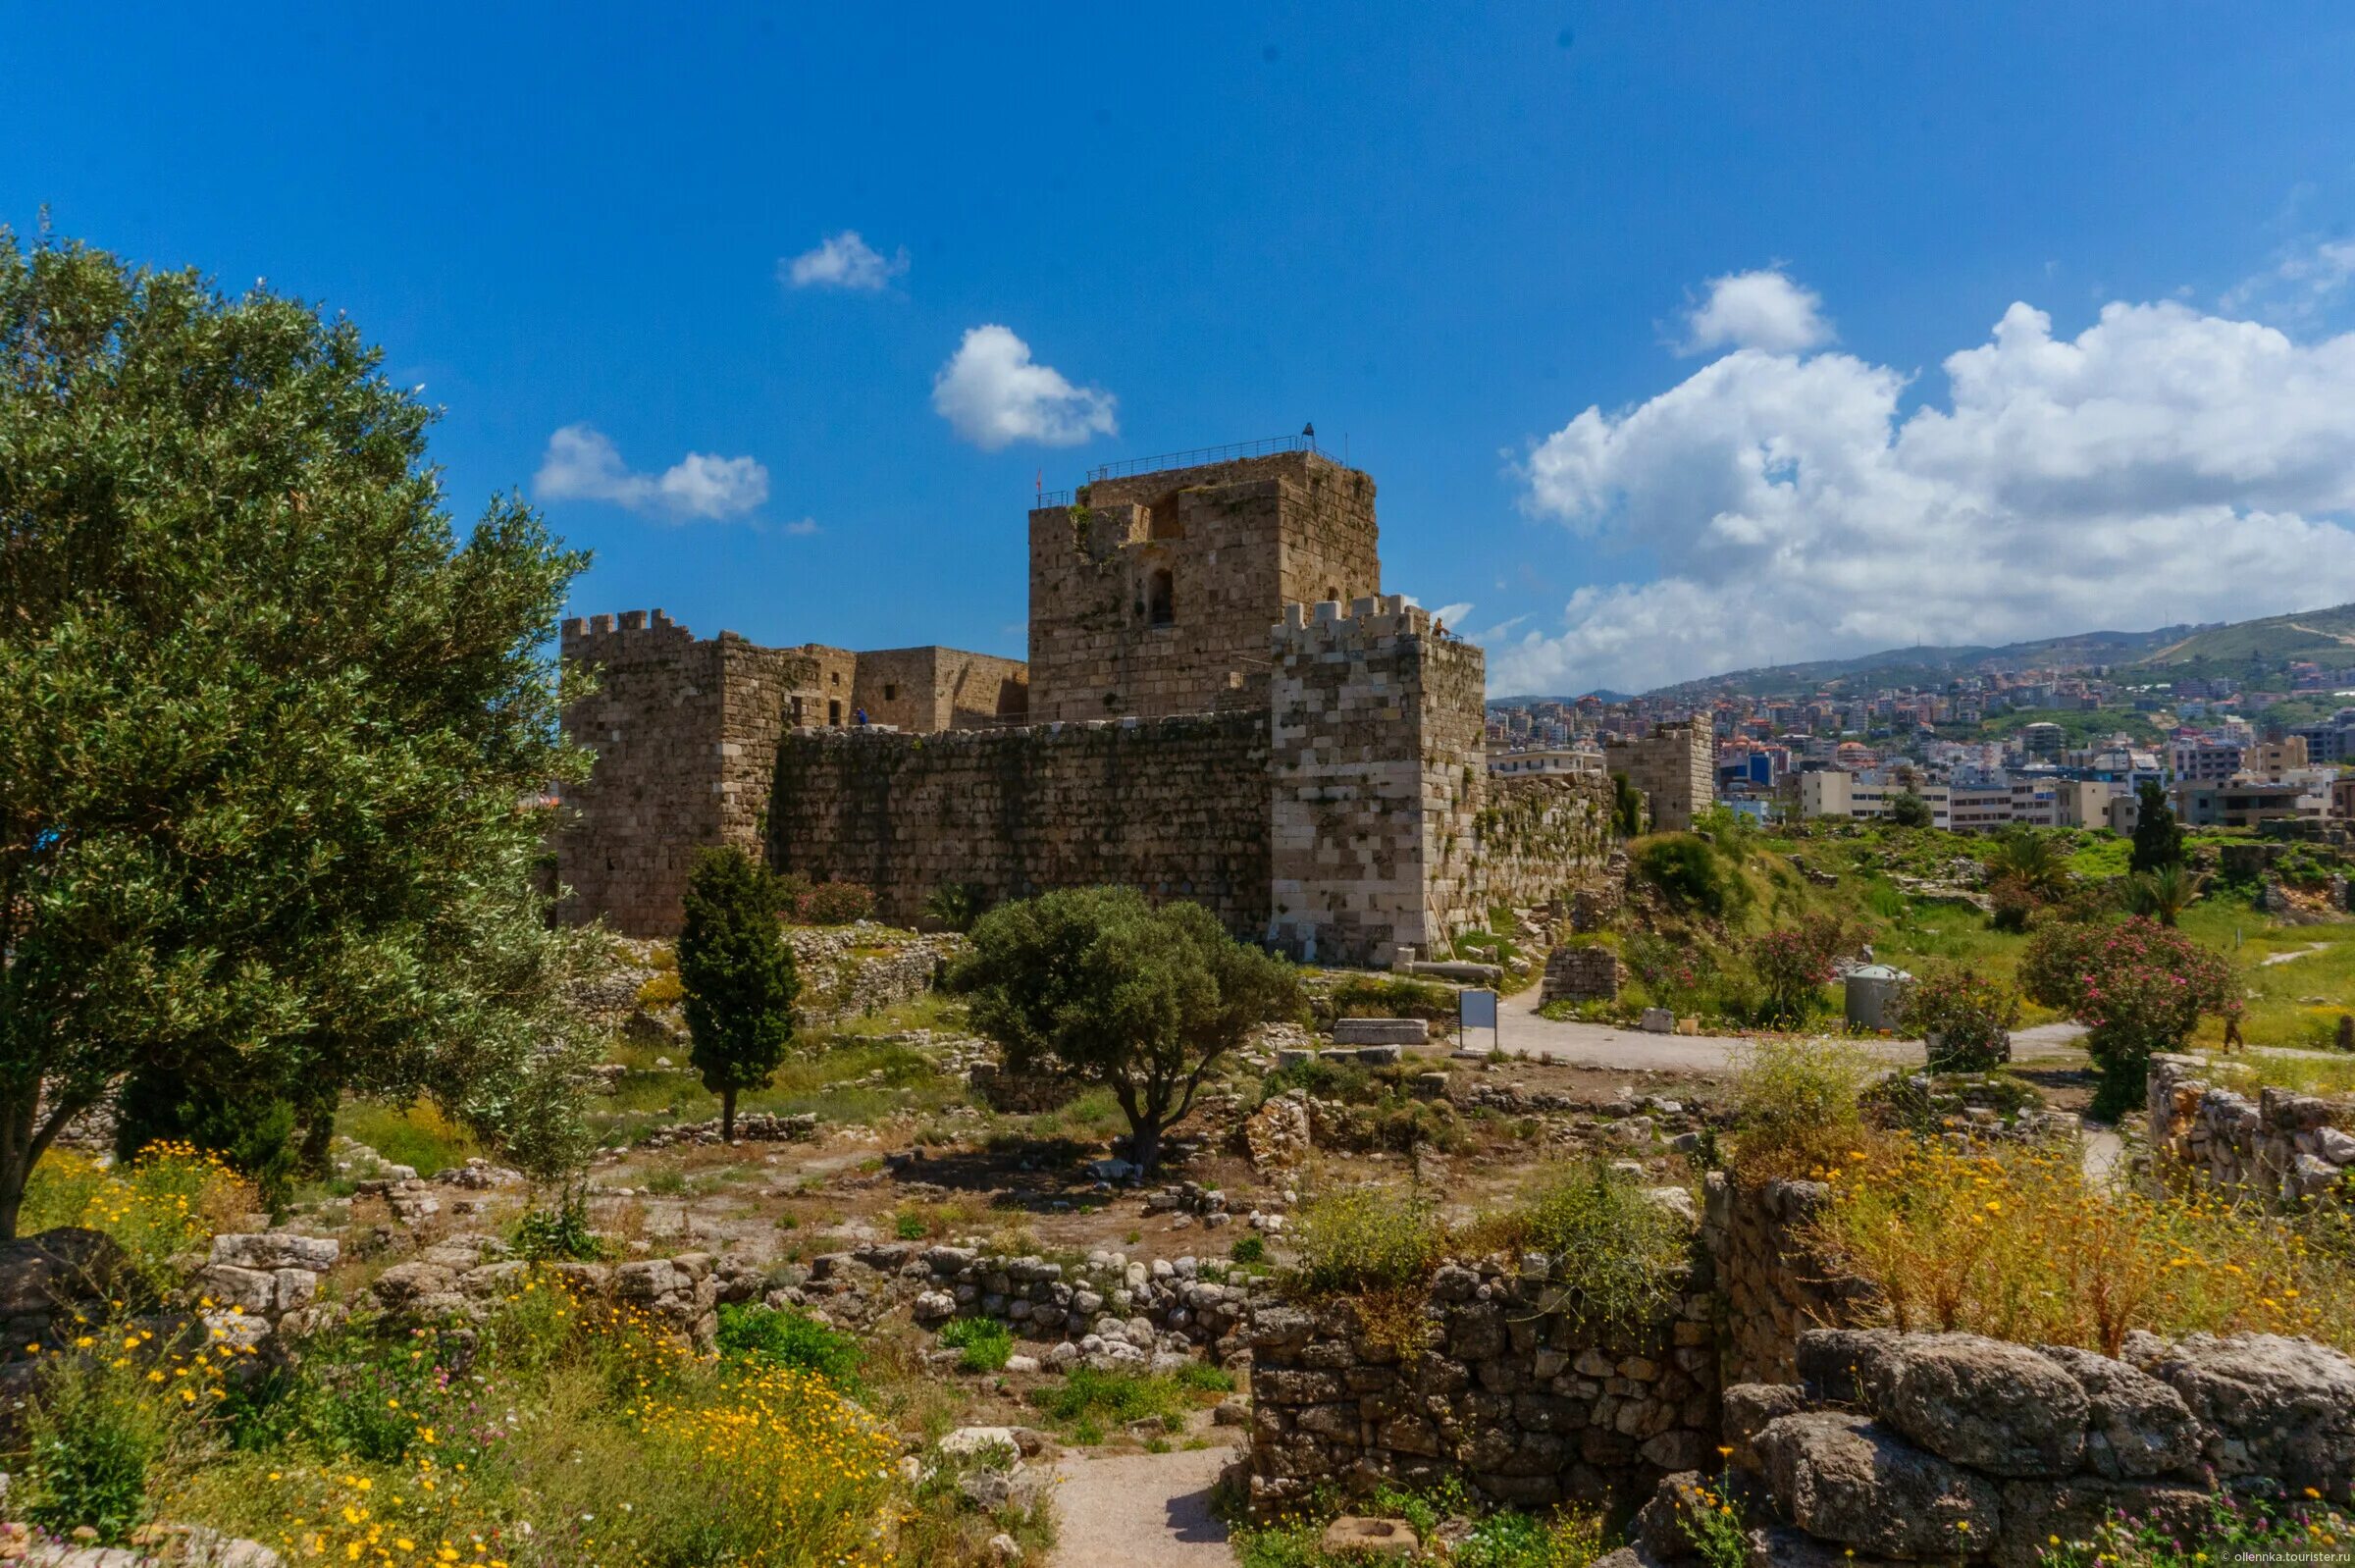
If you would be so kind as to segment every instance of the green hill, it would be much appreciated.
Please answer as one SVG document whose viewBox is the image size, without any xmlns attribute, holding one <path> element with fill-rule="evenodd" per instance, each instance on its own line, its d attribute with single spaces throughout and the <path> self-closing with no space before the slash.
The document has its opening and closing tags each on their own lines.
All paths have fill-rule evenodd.
<svg viewBox="0 0 2355 1568">
<path fill-rule="evenodd" d="M 2355 666 L 2355 603 L 2195 630 L 2143 655 L 2139 665 L 2156 673 L 2188 673 L 2199 670 L 2249 677 L 2281 669 L 2292 661 L 2309 660 L 2334 667 Z"/>
<path fill-rule="evenodd" d="M 1824 689 L 1867 692 L 1890 687 L 1940 687 L 1960 676 L 2039 668 L 2065 671 L 2107 665 L 2114 680 L 2156 684 L 2190 678 L 2228 679 L 2260 687 L 2281 679 L 2290 663 L 2309 660 L 2333 668 L 2355 667 L 2355 602 L 2234 623 L 2182 624 L 2142 632 L 2096 631 L 2004 645 L 1917 646 L 1842 658 L 1749 668 L 1659 688 L 1647 696 L 1696 701 L 1726 692 L 1764 697 L 1806 695 Z M 1517 697 L 1492 700 L 1493 706 L 1507 706 L 1543 699 Z"/>
</svg>

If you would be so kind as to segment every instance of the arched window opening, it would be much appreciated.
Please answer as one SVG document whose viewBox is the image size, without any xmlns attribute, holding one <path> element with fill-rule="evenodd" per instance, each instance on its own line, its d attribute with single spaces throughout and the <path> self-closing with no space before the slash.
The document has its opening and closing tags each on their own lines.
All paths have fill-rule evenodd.
<svg viewBox="0 0 2355 1568">
<path fill-rule="evenodd" d="M 1147 601 L 1148 623 L 1155 627 L 1174 625 L 1174 572 L 1168 567 L 1154 569 L 1149 580 Z"/>
</svg>

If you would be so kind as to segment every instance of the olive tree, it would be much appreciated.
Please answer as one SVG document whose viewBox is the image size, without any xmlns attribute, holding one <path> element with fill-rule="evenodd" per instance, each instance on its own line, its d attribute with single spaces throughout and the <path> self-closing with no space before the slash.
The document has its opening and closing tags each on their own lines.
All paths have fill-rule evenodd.
<svg viewBox="0 0 2355 1568">
<path fill-rule="evenodd" d="M 383 377 L 379 355 L 349 323 L 260 287 L 230 298 L 193 272 L 150 272 L 79 243 L 0 233 L 0 1236 L 13 1235 L 28 1174 L 63 1126 L 140 1070 L 286 1088 L 285 1099 L 331 1112 L 337 1088 L 438 1101 L 527 1168 L 549 1174 L 581 1152 L 577 1066 L 561 994 L 584 955 L 579 935 L 553 929 L 536 876 L 550 819 L 550 790 L 580 774 L 583 758 L 562 741 L 550 633 L 582 556 L 560 549 L 520 500 L 497 497 L 461 544 L 424 451 L 430 410 Z"/>
<path fill-rule="evenodd" d="M 971 993 L 972 1026 L 1003 1048 L 1009 1067 L 1019 1071 L 1048 1071 L 1110 1087 L 1131 1128 L 1131 1162 L 1148 1175 L 1159 1165 L 1164 1132 L 1186 1116 L 1205 1077 L 1256 1023 L 1295 1016 L 1301 1007 L 1296 977 L 1287 964 L 1231 938 L 1206 909 L 1186 902 L 1154 908 L 1131 888 L 1101 887 L 1056 892 L 1001 906 L 978 919 L 952 983 Z"/>
</svg>

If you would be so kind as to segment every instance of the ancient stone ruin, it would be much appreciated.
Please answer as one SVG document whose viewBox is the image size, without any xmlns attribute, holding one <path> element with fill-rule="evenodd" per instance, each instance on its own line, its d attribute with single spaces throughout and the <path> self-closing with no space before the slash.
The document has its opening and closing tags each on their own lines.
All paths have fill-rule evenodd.
<svg viewBox="0 0 2355 1568">
<path fill-rule="evenodd" d="M 598 755 L 592 778 L 568 795 L 556 851 L 568 916 L 639 935 L 671 935 L 693 855 L 706 845 L 736 844 L 783 869 L 868 886 L 884 919 L 913 922 L 936 889 L 958 883 L 989 902 L 1095 882 L 1203 903 L 1237 934 L 1327 963 L 1385 965 L 1402 948 L 1435 949 L 1494 907 L 1563 904 L 1600 872 L 1609 841 L 1607 780 L 1576 774 L 1491 779 L 1485 763 L 1485 655 L 1381 586 L 1372 479 L 1309 449 L 1100 478 L 1071 503 L 1030 512 L 1030 657 L 1027 665 L 938 648 L 864 653 L 820 647 L 762 649 L 732 633 L 702 641 L 655 609 L 566 622 L 563 657 L 598 670 L 601 689 L 567 710 L 567 732 Z"/>
</svg>

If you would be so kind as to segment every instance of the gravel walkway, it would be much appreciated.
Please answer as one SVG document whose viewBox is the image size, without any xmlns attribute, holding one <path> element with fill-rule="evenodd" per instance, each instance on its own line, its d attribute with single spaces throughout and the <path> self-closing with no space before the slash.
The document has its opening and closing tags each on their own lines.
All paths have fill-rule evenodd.
<svg viewBox="0 0 2355 1568">
<path fill-rule="evenodd" d="M 1649 1033 L 1600 1024 L 1546 1019 L 1537 1015 L 1540 988 L 1536 986 L 1499 1002 L 1500 1044 L 1507 1053 L 1527 1052 L 1531 1057 L 1565 1065 L 1603 1070 L 1643 1070 L 1716 1072 L 1725 1071 L 1749 1040 L 1743 1036 L 1685 1036 Z M 2055 1023 L 2014 1031 L 2014 1061 L 2027 1062 L 2067 1056 L 2084 1031 L 2078 1024 Z M 1863 1047 L 1900 1064 L 1919 1064 L 1923 1055 L 1919 1041 L 1874 1041 Z M 1486 1029 L 1469 1030 L 1465 1043 L 1472 1050 L 1486 1050 L 1492 1038 Z"/>
<path fill-rule="evenodd" d="M 1210 1491 L 1222 1468 L 1234 1456 L 1234 1449 L 1222 1445 L 1198 1450 L 1100 1456 L 1068 1450 L 1057 1467 L 1058 1542 L 1052 1560 L 1062 1568 L 1233 1568 L 1227 1527 L 1210 1513 Z"/>
</svg>

